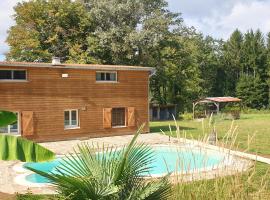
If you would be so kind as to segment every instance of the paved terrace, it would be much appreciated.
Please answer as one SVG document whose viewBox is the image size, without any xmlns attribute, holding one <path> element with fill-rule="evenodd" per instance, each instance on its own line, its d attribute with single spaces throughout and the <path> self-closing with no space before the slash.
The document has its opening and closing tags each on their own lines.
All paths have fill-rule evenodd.
<svg viewBox="0 0 270 200">
<path fill-rule="evenodd" d="M 12 168 L 22 162 L 7 161 L 0 161 L 0 192 L 12 194 L 16 192 L 20 193 L 24 193 L 30 190 L 32 192 L 38 194 L 50 194 L 55 192 L 54 188 L 50 187 L 29 187 L 17 184 L 14 182 L 14 178 L 20 174 L 20 172 L 17 172 Z M 75 140 L 54 142 L 42 143 L 40 144 L 53 151 L 58 155 L 66 154 L 73 151 L 73 148 L 76 148 L 77 145 L 83 142 L 87 142 L 87 143 L 101 146 L 103 144 L 106 146 L 112 146 L 116 147 L 123 146 L 129 143 L 133 136 L 134 135 L 128 135 L 124 136 L 118 136 L 110 137 L 96 138 L 81 140 Z M 231 168 L 227 166 L 222 168 L 213 170 L 206 172 L 201 172 L 197 175 L 192 174 L 181 176 L 181 180 L 185 181 L 189 181 L 194 180 L 205 178 L 207 179 L 214 178 L 217 176 L 222 176 L 229 175 L 247 170 L 251 165 L 251 161 L 243 158 L 257 159 L 259 157 L 254 157 L 254 155 L 239 153 L 241 152 L 234 152 L 230 151 L 230 153 L 235 153 L 237 156 L 237 162 L 235 162 Z M 229 151 L 210 145 L 203 144 L 199 142 L 190 140 L 182 139 L 170 138 L 164 135 L 155 133 L 147 134 L 140 135 L 137 141 L 142 142 L 149 144 L 169 144 L 178 145 L 181 147 L 195 147 L 202 146 L 214 150 Z M 260 161 L 264 161 L 270 163 L 270 159 L 260 157 Z M 171 181 L 174 181 L 173 177 Z"/>
</svg>

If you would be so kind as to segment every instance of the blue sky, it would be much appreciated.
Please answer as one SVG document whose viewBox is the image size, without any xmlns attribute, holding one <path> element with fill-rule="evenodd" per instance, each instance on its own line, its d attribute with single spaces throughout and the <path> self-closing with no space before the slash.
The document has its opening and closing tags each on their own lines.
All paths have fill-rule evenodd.
<svg viewBox="0 0 270 200">
<path fill-rule="evenodd" d="M 198 30 L 206 35 L 210 35 L 216 38 L 220 38 L 227 39 L 233 30 L 238 28 L 242 31 L 246 31 L 251 28 L 256 29 L 260 28 L 264 34 L 270 31 L 270 0 L 199 0 L 168 0 L 170 10 L 181 13 L 185 23 L 189 26 L 194 26 Z M 0 0 L 0 61 L 4 59 L 3 55 L 9 50 L 8 46 L 5 41 L 9 27 L 14 23 L 12 19 L 13 7 L 15 4 L 24 0 Z"/>
</svg>

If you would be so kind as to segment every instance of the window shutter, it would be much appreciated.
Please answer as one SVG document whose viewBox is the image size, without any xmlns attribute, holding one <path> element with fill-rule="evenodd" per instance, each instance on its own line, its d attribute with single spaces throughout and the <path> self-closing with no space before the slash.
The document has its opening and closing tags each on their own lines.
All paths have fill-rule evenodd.
<svg viewBox="0 0 270 200">
<path fill-rule="evenodd" d="M 111 128 L 112 124 L 111 120 L 111 116 L 112 108 L 104 108 L 103 111 L 103 127 L 106 128 Z"/>
<path fill-rule="evenodd" d="M 135 118 L 135 108 L 133 107 L 128 107 L 127 112 L 127 117 L 128 121 L 127 119 L 127 125 L 132 127 L 136 125 Z"/>
<path fill-rule="evenodd" d="M 21 121 L 22 127 L 21 125 L 22 129 L 22 135 L 25 136 L 30 136 L 34 135 L 34 129 L 33 112 L 31 111 L 23 111 L 22 114 Z"/>
</svg>

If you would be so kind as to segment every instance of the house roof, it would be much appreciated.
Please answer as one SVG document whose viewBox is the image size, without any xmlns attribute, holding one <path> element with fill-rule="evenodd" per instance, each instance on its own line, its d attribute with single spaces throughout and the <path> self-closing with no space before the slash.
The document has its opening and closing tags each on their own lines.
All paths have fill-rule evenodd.
<svg viewBox="0 0 270 200">
<path fill-rule="evenodd" d="M 241 99 L 234 97 L 206 97 L 206 98 L 198 100 L 196 103 L 203 103 L 216 102 L 220 103 L 235 102 L 241 102 Z"/>
<path fill-rule="evenodd" d="M 150 67 L 133 66 L 115 65 L 109 65 L 89 64 L 68 64 L 64 63 L 59 65 L 52 65 L 52 63 L 47 63 L 29 62 L 0 62 L 0 66 L 7 67 L 25 67 L 44 68 L 62 68 L 73 69 L 92 70 L 122 70 L 141 71 L 147 71 L 151 72 L 151 74 L 155 73 L 155 69 Z"/>
</svg>

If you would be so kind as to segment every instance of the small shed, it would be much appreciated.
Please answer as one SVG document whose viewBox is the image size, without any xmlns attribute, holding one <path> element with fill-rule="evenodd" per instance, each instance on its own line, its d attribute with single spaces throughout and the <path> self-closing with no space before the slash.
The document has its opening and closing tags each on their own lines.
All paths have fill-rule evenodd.
<svg viewBox="0 0 270 200">
<path fill-rule="evenodd" d="M 169 120 L 173 120 L 173 116 L 176 116 L 176 104 L 169 104 L 163 105 L 154 103 L 150 103 L 149 110 L 150 121 L 156 121 Z"/>
<path fill-rule="evenodd" d="M 207 97 L 202 99 L 201 99 L 197 101 L 193 102 L 193 118 L 195 118 L 195 109 L 198 104 L 211 104 L 214 106 L 209 106 L 209 109 L 204 111 L 206 112 L 203 114 L 206 116 L 212 113 L 215 114 L 219 113 L 220 111 L 220 105 L 223 103 L 240 103 L 242 100 L 238 98 L 234 97 Z M 237 111 L 234 113 L 232 114 L 239 115 L 240 109 L 237 113 Z"/>
</svg>

